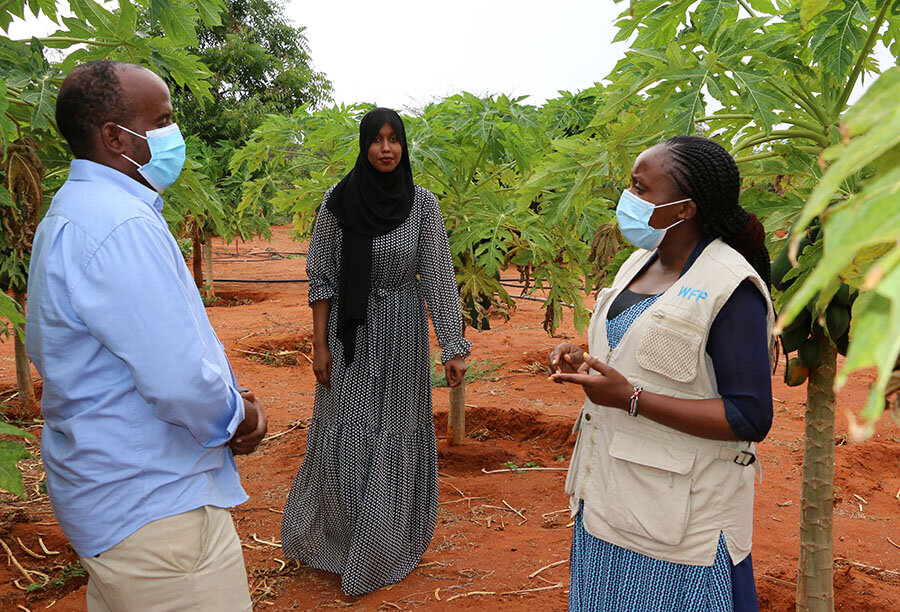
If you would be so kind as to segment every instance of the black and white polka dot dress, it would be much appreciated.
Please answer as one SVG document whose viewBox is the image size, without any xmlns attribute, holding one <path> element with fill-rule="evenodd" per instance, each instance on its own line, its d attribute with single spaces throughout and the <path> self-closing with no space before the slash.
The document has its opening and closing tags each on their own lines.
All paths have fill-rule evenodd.
<svg viewBox="0 0 900 612">
<path fill-rule="evenodd" d="M 331 211 L 321 206 L 310 243 L 307 263 L 310 302 L 331 299 L 327 340 L 332 354 L 331 390 L 317 383 L 313 418 L 308 433 L 306 454 L 285 505 L 281 537 L 285 556 L 342 576 L 342 590 L 349 595 L 363 594 L 403 579 L 413 570 L 432 539 L 438 507 L 436 443 L 433 421 L 426 302 L 431 316 L 444 361 L 469 354 L 470 344 L 463 338 L 460 304 L 445 227 L 436 198 L 427 190 L 416 185 L 414 204 L 407 220 L 386 235 L 373 238 L 372 267 L 366 326 L 358 328 L 355 359 L 347 367 L 336 333 L 338 286 L 342 231 Z"/>
</svg>

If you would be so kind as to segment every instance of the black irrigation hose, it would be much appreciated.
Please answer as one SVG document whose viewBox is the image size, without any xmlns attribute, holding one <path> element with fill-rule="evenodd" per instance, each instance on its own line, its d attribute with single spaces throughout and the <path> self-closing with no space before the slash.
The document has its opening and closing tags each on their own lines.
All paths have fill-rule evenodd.
<svg viewBox="0 0 900 612">
<path fill-rule="evenodd" d="M 214 279 L 214 283 L 301 283 L 308 283 L 309 279 Z M 510 294 L 510 298 L 533 301 L 546 302 L 547 298 L 536 297 L 521 295 L 514 295 Z M 560 304 L 569 308 L 574 308 L 574 306 L 564 302 Z M 494 295 L 499 295 L 498 293 L 494 292 Z"/>
</svg>

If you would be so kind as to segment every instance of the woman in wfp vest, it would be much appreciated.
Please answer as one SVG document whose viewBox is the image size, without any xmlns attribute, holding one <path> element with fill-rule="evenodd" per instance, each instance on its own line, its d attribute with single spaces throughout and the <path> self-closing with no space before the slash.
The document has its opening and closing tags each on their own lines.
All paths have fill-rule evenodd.
<svg viewBox="0 0 900 612">
<path fill-rule="evenodd" d="M 759 610 L 750 558 L 754 479 L 759 467 L 754 444 L 766 436 L 772 421 L 771 374 L 773 311 L 769 294 L 769 259 L 760 222 L 738 205 L 740 178 L 736 163 L 722 146 L 702 137 L 675 137 L 643 152 L 634 163 L 631 188 L 622 194 L 616 213 L 621 232 L 638 248 L 620 269 L 612 285 L 598 294 L 589 329 L 589 353 L 570 343 L 562 343 L 549 355 L 554 382 L 581 384 L 587 397 L 575 427 L 578 435 L 566 485 L 575 519 L 571 559 L 570 611 L 649 612 Z"/>
</svg>

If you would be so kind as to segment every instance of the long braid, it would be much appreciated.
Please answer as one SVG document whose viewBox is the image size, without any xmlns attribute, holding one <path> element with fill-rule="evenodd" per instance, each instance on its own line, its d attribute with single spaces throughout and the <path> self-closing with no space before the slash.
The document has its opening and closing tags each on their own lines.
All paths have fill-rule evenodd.
<svg viewBox="0 0 900 612">
<path fill-rule="evenodd" d="M 670 151 L 671 165 L 669 172 L 684 195 L 692 199 L 698 208 L 704 233 L 719 237 L 740 253 L 757 272 L 767 285 L 771 285 L 770 259 L 765 244 L 765 231 L 755 215 L 749 214 L 739 205 L 740 185 L 740 175 L 737 165 L 731 155 L 720 145 L 706 138 L 689 136 L 676 136 L 665 141 L 664 146 Z"/>
</svg>

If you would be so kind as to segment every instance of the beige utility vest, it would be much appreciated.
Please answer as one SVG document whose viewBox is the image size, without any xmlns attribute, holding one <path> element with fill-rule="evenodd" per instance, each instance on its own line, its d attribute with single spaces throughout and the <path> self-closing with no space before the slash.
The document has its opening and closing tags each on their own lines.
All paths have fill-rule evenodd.
<svg viewBox="0 0 900 612">
<path fill-rule="evenodd" d="M 590 535 L 663 561 L 710 566 L 714 560 L 720 531 L 724 536 L 733 564 L 740 563 L 751 551 L 754 476 L 760 463 L 748 464 L 756 446 L 751 443 L 714 441 L 682 433 L 640 416 L 631 417 L 624 410 L 596 405 L 587 398 L 575 427 L 578 435 L 565 487 L 571 498 L 573 516 L 583 499 L 583 523 Z M 719 311 L 742 281 L 750 278 L 768 302 L 767 326 L 772 359 L 774 313 L 765 283 L 741 255 L 718 239 L 709 244 L 687 272 L 632 324 L 616 349 L 610 350 L 606 333 L 607 312 L 613 300 L 635 277 L 653 253 L 639 249 L 623 264 L 612 286 L 599 292 L 589 328 L 589 353 L 612 366 L 635 385 L 647 391 L 678 398 L 696 399 L 719 398 L 712 362 L 706 351 L 709 329 Z"/>
</svg>

